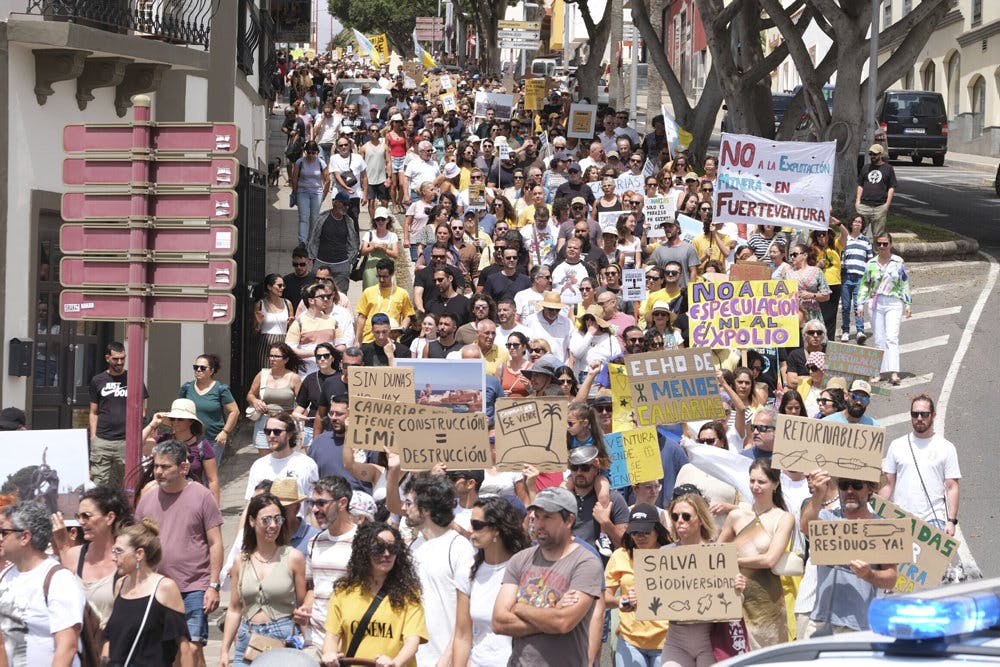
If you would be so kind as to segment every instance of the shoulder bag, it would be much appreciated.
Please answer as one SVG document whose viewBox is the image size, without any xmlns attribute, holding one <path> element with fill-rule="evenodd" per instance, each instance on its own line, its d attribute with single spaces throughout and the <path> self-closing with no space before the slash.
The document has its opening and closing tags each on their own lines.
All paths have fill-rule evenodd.
<svg viewBox="0 0 1000 667">
<path fill-rule="evenodd" d="M 348 658 L 353 658 L 366 632 L 372 617 L 386 595 L 385 586 L 380 589 L 360 620 L 346 652 L 344 655 Z"/>
<path fill-rule="evenodd" d="M 153 601 L 158 587 L 164 577 L 160 576 L 155 583 L 151 592 L 138 630 L 129 652 L 123 664 L 123 667 L 128 667 L 139 642 L 146 624 Z"/>
</svg>

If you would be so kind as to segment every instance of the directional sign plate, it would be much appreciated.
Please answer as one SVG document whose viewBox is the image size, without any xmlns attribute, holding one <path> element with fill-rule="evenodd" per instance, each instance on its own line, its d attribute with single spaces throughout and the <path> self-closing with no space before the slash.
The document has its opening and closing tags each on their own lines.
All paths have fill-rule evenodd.
<svg viewBox="0 0 1000 667">
<path fill-rule="evenodd" d="M 211 257 L 230 257 L 235 253 L 237 229 L 234 225 L 205 225 L 157 224 L 148 231 L 147 246 L 155 256 L 163 254 L 195 253 Z M 60 227 L 60 249 L 65 254 L 125 253 L 130 249 L 130 228 L 115 224 L 65 224 Z"/>
<path fill-rule="evenodd" d="M 209 291 L 232 291 L 237 271 L 235 261 L 228 259 L 216 259 L 207 261 L 187 260 L 159 260 L 149 266 L 148 276 L 149 284 L 158 287 L 202 287 Z M 118 287 L 124 289 L 129 283 L 130 262 L 124 258 L 89 258 L 63 257 L 60 263 L 60 281 L 64 288 Z"/>
<path fill-rule="evenodd" d="M 239 164 L 236 158 L 202 158 L 160 157 L 154 161 L 150 161 L 150 181 L 160 186 L 192 186 L 201 185 L 218 188 L 232 188 L 237 185 L 239 174 Z M 132 161 L 126 158 L 86 156 L 65 158 L 63 162 L 63 184 L 70 186 L 103 185 L 128 185 L 132 180 Z"/>
<path fill-rule="evenodd" d="M 498 40 L 498 47 L 502 49 L 529 50 L 538 49 L 540 44 L 538 39 L 532 40 Z"/>
<path fill-rule="evenodd" d="M 497 27 L 498 31 L 513 30 L 519 30 L 532 31 L 537 34 L 541 28 L 541 23 L 537 21 L 523 21 L 501 20 L 497 22 Z"/>
<path fill-rule="evenodd" d="M 162 220 L 200 220 L 230 222 L 235 219 L 237 212 L 237 196 L 234 190 L 215 190 L 211 191 L 192 191 L 150 194 L 149 216 Z M 62 195 L 62 219 L 68 222 L 76 222 L 100 220 L 121 221 L 129 217 L 132 205 L 130 193 L 100 193 L 73 192 Z"/>
<path fill-rule="evenodd" d="M 231 325 L 235 308 L 235 297 L 231 294 L 207 294 L 198 296 L 176 295 L 158 295 L 145 298 L 146 304 L 145 317 L 155 322 L 195 322 Z M 109 321 L 128 320 L 129 295 L 115 292 L 84 292 L 63 290 L 60 295 L 60 314 L 63 320 L 86 320 Z"/>
<path fill-rule="evenodd" d="M 152 130 L 151 148 L 161 152 L 210 152 L 224 154 L 234 154 L 239 146 L 239 128 L 233 123 L 154 123 Z M 63 146 L 65 152 L 130 152 L 133 147 L 133 127 L 131 123 L 110 123 L 106 124 L 69 124 L 64 127 Z"/>
</svg>

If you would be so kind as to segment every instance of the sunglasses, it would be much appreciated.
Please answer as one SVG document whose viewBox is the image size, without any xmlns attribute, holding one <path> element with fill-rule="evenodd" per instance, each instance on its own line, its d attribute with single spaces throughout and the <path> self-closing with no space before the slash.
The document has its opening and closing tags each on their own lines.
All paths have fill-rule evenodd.
<svg viewBox="0 0 1000 667">
<path fill-rule="evenodd" d="M 700 438 L 695 441 L 700 444 L 714 445 L 717 441 L 717 438 Z"/>
<path fill-rule="evenodd" d="M 855 393 L 851 393 L 851 397 L 854 401 L 863 405 L 868 405 L 870 401 L 870 397 L 864 394 Z"/>
<path fill-rule="evenodd" d="M 308 264 L 305 262 L 294 262 L 292 263 L 294 267 L 306 267 Z"/>
<path fill-rule="evenodd" d="M 488 522 L 472 519 L 470 522 L 471 529 L 474 531 L 479 531 L 492 526 L 492 524 Z"/>
<path fill-rule="evenodd" d="M 304 501 L 306 507 L 318 508 L 321 509 L 325 507 L 333 501 L 332 499 L 308 499 Z"/>
<path fill-rule="evenodd" d="M 913 419 L 921 418 L 924 419 L 928 419 L 932 413 L 929 411 L 911 411 L 910 414 Z"/>
<path fill-rule="evenodd" d="M 798 252 L 791 252 L 790 254 L 789 252 L 789 257 L 796 257 L 804 254 L 806 253 Z"/>
<path fill-rule="evenodd" d="M 680 271 L 674 270 L 667 270 L 663 272 L 665 276 L 675 277 L 680 275 Z"/>
<path fill-rule="evenodd" d="M 832 404 L 835 402 L 831 399 L 827 398 L 819 398 L 815 400 L 819 404 L 824 405 L 828 404 Z"/>
<path fill-rule="evenodd" d="M 284 518 L 279 515 L 275 516 L 269 516 L 259 517 L 258 520 L 264 527 L 278 526 L 279 528 L 284 522 Z"/>
<path fill-rule="evenodd" d="M 594 410 L 599 413 L 611 413 L 613 409 L 611 405 L 595 405 Z"/>
<path fill-rule="evenodd" d="M 209 366 L 205 365 L 193 364 L 192 366 L 193 370 L 197 372 L 201 371 L 201 372 L 209 370 Z"/>
<path fill-rule="evenodd" d="M 371 319 L 372 324 L 388 324 L 389 320 L 388 316 L 383 314 L 376 314 Z"/>
<path fill-rule="evenodd" d="M 819 367 L 820 366 L 814 365 L 807 365 L 807 370 L 810 372 L 814 372 L 824 370 Z"/>
<path fill-rule="evenodd" d="M 888 242 L 877 242 L 877 246 L 880 247 L 888 247 L 892 244 Z"/>
<path fill-rule="evenodd" d="M 772 425 L 761 425 L 755 424 L 750 426 L 751 430 L 755 432 L 766 432 L 771 431 L 776 429 L 776 427 Z"/>
<path fill-rule="evenodd" d="M 332 358 L 333 355 L 329 353 L 319 353 L 315 354 L 315 359 L 320 360 L 324 360 Z"/>
<path fill-rule="evenodd" d="M 589 464 L 569 464 L 569 470 L 573 472 L 590 472 L 593 466 Z"/>
<path fill-rule="evenodd" d="M 384 553 L 393 556 L 397 555 L 398 551 L 398 547 L 396 542 L 389 543 L 379 540 L 375 540 L 371 546 L 371 554 L 374 556 L 380 555 Z"/>
<path fill-rule="evenodd" d="M 315 294 L 313 298 L 325 300 L 328 300 L 332 298 L 332 294 L 328 293 L 325 293 L 321 294 Z"/>
<path fill-rule="evenodd" d="M 531 353 L 540 354 L 544 354 L 547 352 L 543 348 L 533 347 L 529 349 Z"/>
<path fill-rule="evenodd" d="M 849 489 L 857 491 L 864 489 L 866 485 L 865 482 L 844 480 L 839 480 L 837 484 L 839 490 L 843 491 Z"/>
<path fill-rule="evenodd" d="M 805 335 L 812 336 L 814 335 L 819 336 L 823 335 L 823 331 L 821 330 L 809 330 L 804 332 Z"/>
<path fill-rule="evenodd" d="M 514 349 L 518 348 L 522 346 L 522 344 L 518 342 L 513 342 L 511 343 L 507 343 L 506 346 L 509 349 Z"/>
<path fill-rule="evenodd" d="M 692 514 L 688 512 L 682 512 L 678 513 L 670 513 L 671 521 L 676 522 L 682 518 L 685 522 L 690 522 L 692 518 Z"/>
<path fill-rule="evenodd" d="M 274 429 L 264 428 L 263 431 L 265 435 L 278 436 L 286 432 L 286 429 Z"/>
</svg>

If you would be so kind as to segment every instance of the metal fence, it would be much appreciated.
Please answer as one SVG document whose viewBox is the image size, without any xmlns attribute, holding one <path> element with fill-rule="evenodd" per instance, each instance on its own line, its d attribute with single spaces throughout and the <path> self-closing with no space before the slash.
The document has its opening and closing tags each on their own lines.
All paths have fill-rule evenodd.
<svg viewBox="0 0 1000 667">
<path fill-rule="evenodd" d="M 237 250 L 234 256 L 237 265 L 236 298 L 236 310 L 231 328 L 231 347 L 230 384 L 235 396 L 244 396 L 260 367 L 260 361 L 256 352 L 256 336 L 253 330 L 253 292 L 265 277 L 267 193 L 266 173 L 241 165 L 238 192 L 238 215 L 235 223 L 238 229 Z"/>
<path fill-rule="evenodd" d="M 220 0 L 28 0 L 26 14 L 41 15 L 47 19 L 71 22 L 112 32 L 151 36 L 173 42 L 208 47 L 211 22 Z"/>
</svg>

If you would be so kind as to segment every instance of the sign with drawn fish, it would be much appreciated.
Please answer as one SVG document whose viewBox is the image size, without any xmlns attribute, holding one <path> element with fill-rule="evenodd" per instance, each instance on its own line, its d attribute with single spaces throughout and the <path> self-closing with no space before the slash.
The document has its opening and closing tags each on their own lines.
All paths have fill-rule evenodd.
<svg viewBox="0 0 1000 667">
<path fill-rule="evenodd" d="M 739 573 L 736 544 L 729 543 L 676 547 L 653 550 L 638 550 L 634 551 L 636 600 L 636 619 L 642 620 L 695 621 L 723 621 L 739 619 L 743 615 L 742 602 L 735 589 L 736 578 Z"/>
</svg>

